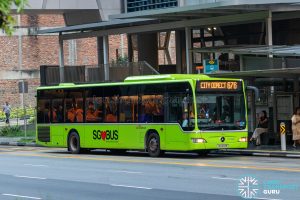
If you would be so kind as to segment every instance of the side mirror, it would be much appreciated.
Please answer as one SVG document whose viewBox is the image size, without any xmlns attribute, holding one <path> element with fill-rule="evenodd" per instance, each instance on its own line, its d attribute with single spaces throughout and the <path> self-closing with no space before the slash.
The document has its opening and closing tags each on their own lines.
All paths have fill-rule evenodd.
<svg viewBox="0 0 300 200">
<path fill-rule="evenodd" d="M 259 95 L 259 91 L 257 87 L 253 86 L 247 86 L 246 89 L 247 91 L 252 90 L 250 91 L 254 91 L 255 96 L 255 100 L 258 101 L 260 100 Z"/>
</svg>

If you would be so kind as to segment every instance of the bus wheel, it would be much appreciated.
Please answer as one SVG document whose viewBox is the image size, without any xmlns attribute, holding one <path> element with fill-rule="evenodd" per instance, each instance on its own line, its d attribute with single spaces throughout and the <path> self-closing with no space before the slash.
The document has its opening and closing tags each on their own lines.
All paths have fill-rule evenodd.
<svg viewBox="0 0 300 200">
<path fill-rule="evenodd" d="M 150 133 L 150 134 L 147 139 L 147 150 L 148 154 L 152 157 L 157 157 L 161 155 L 162 153 L 162 152 L 160 148 L 160 144 L 159 135 L 155 133 Z"/>
<path fill-rule="evenodd" d="M 69 151 L 73 154 L 79 154 L 81 149 L 80 148 L 80 140 L 78 134 L 75 132 L 71 132 L 68 139 L 68 147 Z"/>
</svg>

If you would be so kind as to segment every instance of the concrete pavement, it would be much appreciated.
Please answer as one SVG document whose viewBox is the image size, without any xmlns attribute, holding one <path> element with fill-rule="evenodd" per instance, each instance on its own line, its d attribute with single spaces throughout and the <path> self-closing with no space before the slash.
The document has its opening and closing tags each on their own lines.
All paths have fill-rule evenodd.
<svg viewBox="0 0 300 200">
<path fill-rule="evenodd" d="M 275 157 L 281 157 L 296 158 L 300 158 L 300 147 L 294 148 L 290 145 L 287 146 L 286 151 L 282 151 L 280 145 L 268 145 L 254 146 L 250 144 L 248 148 L 246 149 L 226 149 L 217 151 L 217 153 L 223 154 L 234 155 L 256 156 Z"/>
</svg>

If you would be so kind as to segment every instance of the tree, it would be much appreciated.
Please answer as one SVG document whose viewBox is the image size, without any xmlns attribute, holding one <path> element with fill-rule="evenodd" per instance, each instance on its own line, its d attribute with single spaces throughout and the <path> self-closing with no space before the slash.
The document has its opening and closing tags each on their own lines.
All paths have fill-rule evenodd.
<svg viewBox="0 0 300 200">
<path fill-rule="evenodd" d="M 11 12 L 11 8 L 14 4 L 16 7 L 17 13 L 20 13 L 24 8 L 27 2 L 27 0 L 0 0 L 0 29 L 3 29 L 6 34 L 10 35 L 13 33 L 14 29 L 15 19 L 12 15 Z"/>
</svg>

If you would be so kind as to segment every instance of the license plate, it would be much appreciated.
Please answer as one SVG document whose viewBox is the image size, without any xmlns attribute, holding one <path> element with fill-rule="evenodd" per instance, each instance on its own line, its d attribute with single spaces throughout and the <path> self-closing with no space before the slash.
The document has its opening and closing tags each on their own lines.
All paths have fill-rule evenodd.
<svg viewBox="0 0 300 200">
<path fill-rule="evenodd" d="M 217 147 L 220 148 L 227 148 L 228 146 L 228 144 L 218 144 Z"/>
</svg>

